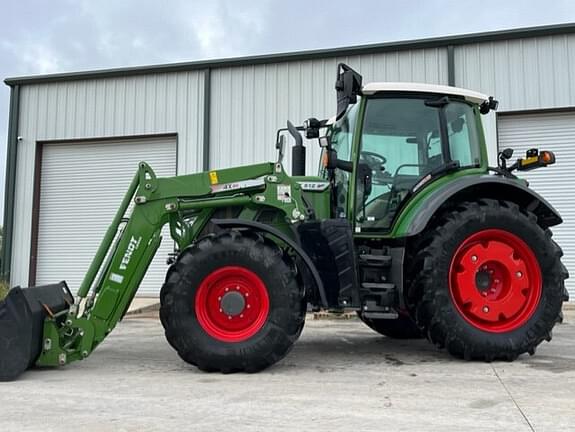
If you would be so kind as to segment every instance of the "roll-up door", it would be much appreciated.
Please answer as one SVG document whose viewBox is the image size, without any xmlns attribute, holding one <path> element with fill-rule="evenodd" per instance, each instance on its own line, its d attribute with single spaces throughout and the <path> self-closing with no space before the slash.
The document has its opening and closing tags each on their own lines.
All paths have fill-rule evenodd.
<svg viewBox="0 0 575 432">
<path fill-rule="evenodd" d="M 138 162 L 143 160 L 150 164 L 158 176 L 173 176 L 176 172 L 176 138 L 172 136 L 126 140 L 108 140 L 72 143 L 46 143 L 42 145 L 36 278 L 37 285 L 66 280 L 71 289 L 76 292 L 117 209 L 137 169 Z M 158 296 L 165 275 L 167 254 L 174 249 L 168 229 L 164 226 L 163 241 L 138 291 L 139 296 Z"/>
</svg>

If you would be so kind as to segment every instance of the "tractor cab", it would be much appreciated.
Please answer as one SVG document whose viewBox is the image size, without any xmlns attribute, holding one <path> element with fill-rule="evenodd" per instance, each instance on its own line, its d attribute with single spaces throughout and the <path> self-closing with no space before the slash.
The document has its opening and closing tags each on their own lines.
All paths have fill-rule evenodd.
<svg viewBox="0 0 575 432">
<path fill-rule="evenodd" d="M 334 217 L 347 218 L 354 221 L 357 232 L 389 231 L 399 211 L 409 198 L 426 183 L 440 176 L 454 171 L 476 173 L 478 169 L 487 171 L 487 158 L 481 129 L 480 114 L 482 104 L 490 100 L 487 96 L 467 90 L 436 85 L 405 83 L 373 83 L 363 87 L 356 103 L 349 106 L 340 118 L 331 122 L 322 141 L 324 147 L 320 175 L 334 184 Z"/>
</svg>

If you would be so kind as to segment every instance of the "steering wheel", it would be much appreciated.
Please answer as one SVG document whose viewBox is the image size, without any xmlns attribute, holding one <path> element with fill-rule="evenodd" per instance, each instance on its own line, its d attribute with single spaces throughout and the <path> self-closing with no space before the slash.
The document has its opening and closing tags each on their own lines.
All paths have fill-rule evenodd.
<svg viewBox="0 0 575 432">
<path fill-rule="evenodd" d="M 372 177 L 374 184 L 385 185 L 391 185 L 393 182 L 393 180 L 390 173 L 386 171 L 384 165 L 387 161 L 385 157 L 377 153 L 368 151 L 362 151 L 360 154 L 360 159 L 367 164 L 373 173 Z"/>
<path fill-rule="evenodd" d="M 361 151 L 360 158 L 364 160 L 373 171 L 381 171 L 382 166 L 387 162 L 387 159 L 383 156 L 377 153 L 368 151 Z"/>
</svg>

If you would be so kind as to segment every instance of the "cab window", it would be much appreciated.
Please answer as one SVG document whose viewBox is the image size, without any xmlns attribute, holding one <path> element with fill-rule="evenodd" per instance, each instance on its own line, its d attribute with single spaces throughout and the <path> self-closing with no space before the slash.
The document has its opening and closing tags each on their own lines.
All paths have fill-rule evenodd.
<svg viewBox="0 0 575 432">
<path fill-rule="evenodd" d="M 479 147 L 475 125 L 473 107 L 462 101 L 450 101 L 447 105 L 439 106 L 425 103 L 434 97 L 425 95 L 421 97 L 396 97 L 375 98 L 367 101 L 359 154 L 359 162 L 367 165 L 372 173 L 371 179 L 372 183 L 371 191 L 365 191 L 362 182 L 358 178 L 356 194 L 356 218 L 360 227 L 382 230 L 390 228 L 397 211 L 418 181 L 450 160 L 458 160 L 462 166 L 473 166 L 479 163 Z M 443 124 L 447 129 L 442 131 Z"/>
</svg>

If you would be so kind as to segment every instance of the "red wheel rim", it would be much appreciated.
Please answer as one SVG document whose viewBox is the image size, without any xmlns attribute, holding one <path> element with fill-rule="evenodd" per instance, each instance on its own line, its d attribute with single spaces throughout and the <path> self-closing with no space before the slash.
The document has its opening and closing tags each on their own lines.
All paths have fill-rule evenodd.
<svg viewBox="0 0 575 432">
<path fill-rule="evenodd" d="M 201 283 L 196 293 L 195 300 L 195 313 L 201 327 L 212 337 L 224 342 L 240 342 L 248 339 L 257 333 L 265 323 L 269 312 L 269 299 L 266 287 L 261 278 L 253 272 L 243 267 L 237 266 L 225 266 L 209 274 Z"/>
<path fill-rule="evenodd" d="M 451 262 L 449 286 L 452 299 L 458 311 L 464 319 L 477 328 L 487 332 L 500 333 L 514 330 L 525 324 L 536 310 L 542 291 L 542 279 L 540 267 L 534 252 L 522 239 L 512 233 L 498 229 L 486 229 L 470 236 L 464 240 L 457 250 Z"/>
</svg>

